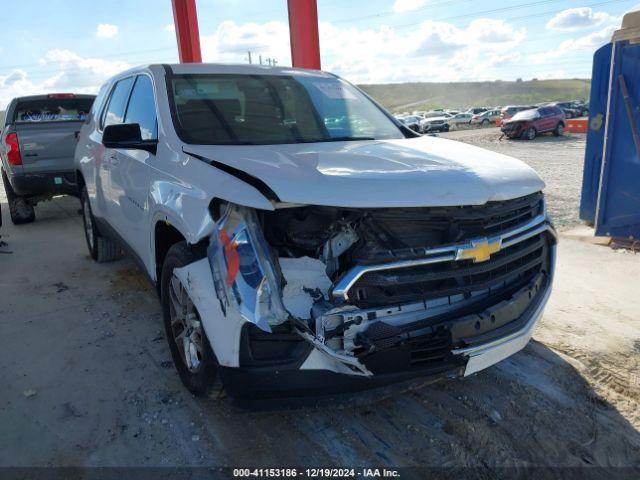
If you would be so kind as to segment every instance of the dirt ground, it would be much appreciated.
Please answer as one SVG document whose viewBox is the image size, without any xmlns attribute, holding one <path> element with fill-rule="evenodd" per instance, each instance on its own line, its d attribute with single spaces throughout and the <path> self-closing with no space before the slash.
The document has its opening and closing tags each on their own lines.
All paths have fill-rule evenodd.
<svg viewBox="0 0 640 480">
<path fill-rule="evenodd" d="M 549 134 L 539 136 L 534 141 L 501 139 L 501 134 L 498 128 L 479 129 L 454 131 L 440 134 L 440 136 L 472 144 L 520 159 L 536 170 L 546 183 L 545 192 L 550 213 L 557 227 L 562 230 L 570 228 L 579 223 L 578 215 L 581 191 L 586 135 L 582 134 L 566 134 L 560 138 Z"/>
<path fill-rule="evenodd" d="M 531 343 L 521 352 L 497 365 L 464 380 L 400 390 L 387 396 L 372 394 L 354 395 L 324 407 L 255 411 L 240 410 L 224 398 L 195 399 L 184 390 L 173 367 L 162 330 L 157 296 L 128 258 L 109 264 L 95 264 L 88 258 L 76 199 L 62 198 L 37 206 L 37 222 L 17 227 L 9 222 L 5 194 L 0 190 L 5 223 L 0 232 L 9 246 L 0 248 L 0 270 L 0 466 L 371 466 L 511 466 L 519 470 L 529 466 L 640 466 L 640 301 L 637 284 L 640 274 L 640 256 L 565 238 L 559 245 L 557 274 L 553 295 Z M 543 140 L 533 146 L 537 153 L 524 154 L 529 144 L 479 140 L 489 146 L 538 164 L 548 183 L 552 211 L 570 223 L 575 214 L 575 186 L 565 190 L 566 177 L 552 165 L 577 177 L 582 163 L 578 139 Z"/>
</svg>

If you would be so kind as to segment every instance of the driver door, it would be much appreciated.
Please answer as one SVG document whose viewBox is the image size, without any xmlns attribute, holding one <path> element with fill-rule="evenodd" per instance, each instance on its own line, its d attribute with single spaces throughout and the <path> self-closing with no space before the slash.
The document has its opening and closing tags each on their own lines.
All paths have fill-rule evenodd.
<svg viewBox="0 0 640 480">
<path fill-rule="evenodd" d="M 117 162 L 113 168 L 111 179 L 111 192 L 113 203 L 118 206 L 112 217 L 114 227 L 123 239 L 145 265 L 150 268 L 149 206 L 150 174 L 155 158 L 154 154 L 143 150 L 131 149 L 117 149 Z M 136 123 L 140 125 L 142 140 L 158 140 L 156 107 L 153 83 L 150 76 L 143 74 L 138 74 L 135 78 L 122 123 Z"/>
</svg>

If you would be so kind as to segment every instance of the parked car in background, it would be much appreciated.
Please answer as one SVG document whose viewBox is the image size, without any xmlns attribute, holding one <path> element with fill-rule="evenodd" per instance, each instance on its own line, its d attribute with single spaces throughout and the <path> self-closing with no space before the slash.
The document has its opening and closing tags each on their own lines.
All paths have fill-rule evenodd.
<svg viewBox="0 0 640 480">
<path fill-rule="evenodd" d="M 471 113 L 473 115 L 481 114 L 482 113 L 490 109 L 486 107 L 472 107 L 467 110 L 467 113 Z"/>
<path fill-rule="evenodd" d="M 547 132 L 553 132 L 554 135 L 559 136 L 563 135 L 565 124 L 565 116 L 563 110 L 556 106 L 544 106 L 533 109 L 522 111 L 516 114 L 510 119 L 504 122 L 501 127 L 501 131 L 510 139 L 519 138 L 530 140 L 535 139 L 537 135 Z"/>
<path fill-rule="evenodd" d="M 531 109 L 536 108 L 535 106 L 513 105 L 502 107 L 500 117 L 503 121 L 509 119 L 518 112 Z"/>
<path fill-rule="evenodd" d="M 375 387 L 415 378 L 444 379 L 470 375 L 514 354 L 526 346 L 551 292 L 554 274 L 556 235 L 546 211 L 541 177 L 519 160 L 455 141 L 416 134 L 401 126 L 359 89 L 329 73 L 291 68 L 188 64 L 143 66 L 115 75 L 103 88 L 81 132 L 75 155 L 87 246 L 92 259 L 110 261 L 121 243 L 138 261 L 159 292 L 167 343 L 182 384 L 195 395 L 207 396 L 220 380 L 228 396 L 242 399 L 275 398 L 278 394 L 318 396 Z M 344 119 L 327 126 L 326 118 Z"/>
<path fill-rule="evenodd" d="M 575 108 L 572 102 L 554 102 L 546 105 L 548 106 L 552 106 L 560 108 L 564 113 L 566 118 L 568 119 L 580 117 L 581 115 L 578 109 Z"/>
<path fill-rule="evenodd" d="M 577 111 L 578 117 L 585 117 L 589 115 L 589 105 L 583 101 L 574 101 L 570 102 L 572 108 Z"/>
<path fill-rule="evenodd" d="M 443 112 L 431 112 L 433 113 L 420 121 L 420 133 L 439 132 L 445 132 L 449 131 L 450 127 L 450 121 L 453 117 L 453 116 Z"/>
<path fill-rule="evenodd" d="M 472 113 L 459 113 L 452 116 L 449 120 L 450 128 L 456 128 L 462 125 L 468 125 L 471 123 Z"/>
<path fill-rule="evenodd" d="M 398 118 L 399 121 L 409 128 L 416 132 L 421 132 L 420 124 L 422 117 L 415 115 L 408 115 L 403 117 Z"/>
<path fill-rule="evenodd" d="M 472 115 L 471 124 L 478 124 L 484 127 L 484 126 L 495 125 L 497 119 L 500 118 L 500 114 L 501 114 L 500 110 L 492 109 L 493 110 L 488 110 L 476 115 Z"/>
<path fill-rule="evenodd" d="M 2 176 L 9 207 L 10 217 L 14 224 L 28 223 L 35 220 L 35 207 L 37 203 L 61 194 L 77 195 L 73 159 L 79 131 L 95 99 L 95 95 L 78 95 L 70 93 L 60 93 L 15 98 L 10 102 L 6 112 L 5 126 L 2 131 L 0 153 Z"/>
</svg>

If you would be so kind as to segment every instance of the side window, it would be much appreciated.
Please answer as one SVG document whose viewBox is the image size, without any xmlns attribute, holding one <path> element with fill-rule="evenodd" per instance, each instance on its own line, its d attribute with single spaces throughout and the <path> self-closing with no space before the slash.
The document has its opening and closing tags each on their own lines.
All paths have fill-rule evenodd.
<svg viewBox="0 0 640 480">
<path fill-rule="evenodd" d="M 109 125 L 114 124 L 123 123 L 123 118 L 129 95 L 134 79 L 133 77 L 128 77 L 116 83 L 113 89 L 106 109 L 105 110 L 101 123 L 102 128 Z"/>
<path fill-rule="evenodd" d="M 125 118 L 125 123 L 138 123 L 140 126 L 142 139 L 145 140 L 157 139 L 157 122 L 153 86 L 150 78 L 146 75 L 139 75 L 136 80 L 131 95 Z"/>
</svg>

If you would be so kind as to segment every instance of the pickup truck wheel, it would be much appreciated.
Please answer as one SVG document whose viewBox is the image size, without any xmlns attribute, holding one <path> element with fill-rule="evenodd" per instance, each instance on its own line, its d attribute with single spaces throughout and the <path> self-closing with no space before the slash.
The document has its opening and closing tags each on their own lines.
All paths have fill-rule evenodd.
<svg viewBox="0 0 640 480">
<path fill-rule="evenodd" d="M 197 396 L 205 396 L 214 390 L 217 378 L 218 368 L 218 363 L 205 332 L 198 312 L 182 282 L 174 274 L 174 270 L 194 262 L 203 257 L 198 255 L 184 242 L 180 242 L 173 245 L 168 251 L 162 268 L 161 281 L 161 297 L 165 330 L 174 364 L 184 386 L 192 393 Z"/>
<path fill-rule="evenodd" d="M 100 235 L 95 222 L 95 219 L 92 213 L 86 189 L 86 187 L 83 187 L 80 198 L 82 207 L 83 224 L 84 228 L 85 236 L 90 255 L 96 262 L 103 263 L 113 261 L 121 257 L 121 250 L 117 244 L 110 239 Z"/>
<path fill-rule="evenodd" d="M 29 223 L 33 222 L 35 219 L 35 209 L 25 198 L 16 194 L 8 180 L 4 171 L 2 171 L 2 178 L 8 202 L 11 220 L 14 225 Z"/>
</svg>

